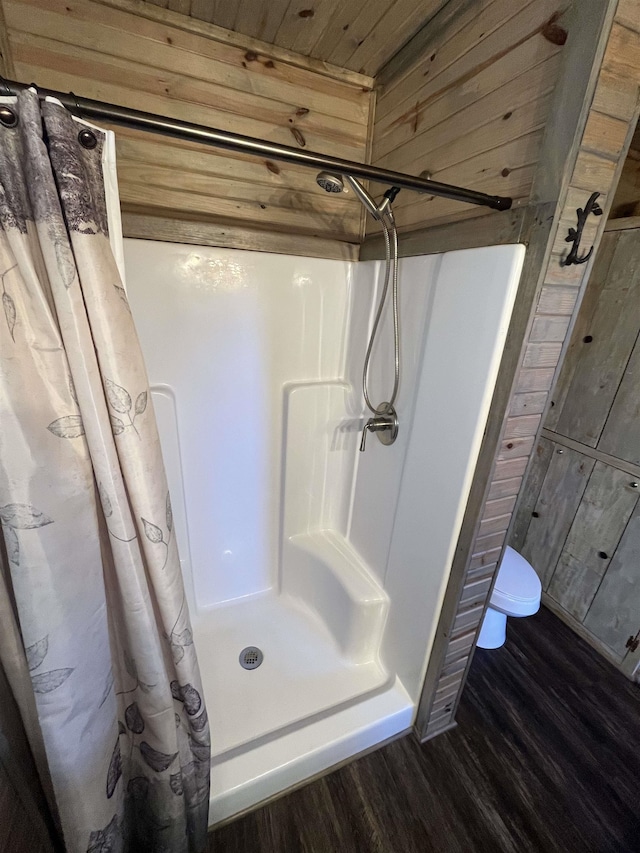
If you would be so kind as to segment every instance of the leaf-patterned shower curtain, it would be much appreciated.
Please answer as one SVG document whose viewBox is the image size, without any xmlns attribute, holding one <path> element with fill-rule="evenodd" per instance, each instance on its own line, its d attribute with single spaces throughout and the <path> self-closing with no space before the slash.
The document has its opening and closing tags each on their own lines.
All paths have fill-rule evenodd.
<svg viewBox="0 0 640 853">
<path fill-rule="evenodd" d="M 0 511 L 6 599 L 0 611 L 15 614 L 25 658 L 10 663 L 12 672 L 29 671 L 37 710 L 38 732 L 31 732 L 31 742 L 45 744 L 41 772 L 52 785 L 65 845 L 71 853 L 192 853 L 206 846 L 209 779 L 209 730 L 182 579 L 167 484 L 145 368 L 125 293 L 110 244 L 103 169 L 106 133 L 93 128 L 92 135 L 58 103 L 42 103 L 32 91 L 4 101 L 19 119 L 14 127 L 0 126 L 0 348 Z M 10 645 L 6 618 L 0 628 L 0 650 L 6 637 L 4 664 Z"/>
</svg>

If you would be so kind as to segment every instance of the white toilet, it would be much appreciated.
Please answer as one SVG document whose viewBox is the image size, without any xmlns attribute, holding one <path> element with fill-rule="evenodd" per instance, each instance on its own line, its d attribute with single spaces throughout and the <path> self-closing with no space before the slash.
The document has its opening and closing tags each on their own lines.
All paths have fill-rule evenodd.
<svg viewBox="0 0 640 853">
<path fill-rule="evenodd" d="M 476 646 L 485 649 L 496 649 L 504 644 L 506 637 L 506 624 L 508 616 L 523 617 L 533 615 L 539 610 L 541 598 L 541 582 L 536 572 L 524 557 L 508 546 L 505 551 L 487 610 L 485 615 Z"/>
</svg>

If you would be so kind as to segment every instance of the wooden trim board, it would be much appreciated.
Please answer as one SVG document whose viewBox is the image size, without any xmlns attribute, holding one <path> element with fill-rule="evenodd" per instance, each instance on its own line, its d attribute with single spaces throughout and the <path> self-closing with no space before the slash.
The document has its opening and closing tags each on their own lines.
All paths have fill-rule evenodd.
<svg viewBox="0 0 640 853">
<path fill-rule="evenodd" d="M 618 458 L 549 429 L 543 427 L 541 431 L 542 436 L 559 445 L 575 450 L 588 457 L 604 463 L 627 473 L 634 478 L 640 479 L 640 467 L 630 462 Z"/>
<path fill-rule="evenodd" d="M 193 221 L 169 217 L 153 216 L 124 209 L 122 214 L 123 236 L 130 238 L 182 243 L 194 245 L 214 246 L 280 254 L 297 255 L 353 261 L 358 261 L 358 244 L 310 236 L 298 235 L 247 228 L 234 223 Z"/>
<path fill-rule="evenodd" d="M 626 217 L 618 219 L 608 220 L 605 227 L 606 232 L 631 229 L 640 229 L 640 217 Z"/>
</svg>

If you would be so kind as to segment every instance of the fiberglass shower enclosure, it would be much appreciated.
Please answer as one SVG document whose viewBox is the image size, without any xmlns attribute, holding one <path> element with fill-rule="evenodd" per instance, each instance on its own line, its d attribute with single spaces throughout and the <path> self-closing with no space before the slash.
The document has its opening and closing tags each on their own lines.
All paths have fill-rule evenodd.
<svg viewBox="0 0 640 853">
<path fill-rule="evenodd" d="M 127 239 L 125 247 L 129 297 L 146 359 L 172 494 L 177 532 L 212 731 L 211 823 L 218 822 L 411 727 L 510 319 L 524 252 L 522 246 L 502 246 L 405 259 L 400 262 L 400 302 L 402 322 L 402 377 L 397 405 L 400 427 L 397 441 L 387 448 L 370 436 L 365 454 L 357 452 L 366 416 L 361 387 L 362 365 L 385 264 L 378 262 L 355 263 Z M 370 382 L 375 400 L 393 384 L 392 336 L 386 326 L 374 349 Z M 264 653 L 262 665 L 250 671 L 239 665 L 240 652 L 255 645 Z"/>
</svg>

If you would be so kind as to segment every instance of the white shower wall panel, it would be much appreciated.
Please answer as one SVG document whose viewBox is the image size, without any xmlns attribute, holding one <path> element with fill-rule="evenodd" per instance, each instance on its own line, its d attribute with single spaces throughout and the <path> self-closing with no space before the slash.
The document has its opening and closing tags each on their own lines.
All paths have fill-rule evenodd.
<svg viewBox="0 0 640 853">
<path fill-rule="evenodd" d="M 353 490 L 351 523 L 348 535 L 350 540 L 380 584 L 384 586 L 387 563 L 404 464 L 416 400 L 416 389 L 422 366 L 426 327 L 442 257 L 437 255 L 400 260 L 399 303 L 401 378 L 396 404 L 400 426 L 397 439 L 392 446 L 383 446 L 374 435 L 368 435 L 366 452 L 358 455 L 358 468 Z M 384 280 L 385 262 L 364 262 L 357 265 L 354 276 L 353 301 L 348 337 L 347 376 L 354 397 L 353 406 L 365 411 L 362 399 L 362 374 L 369 333 Z M 388 400 L 394 383 L 394 351 L 391 314 L 387 306 L 382 327 L 376 338 L 371 358 L 369 374 L 370 398 L 375 405 Z"/>
<path fill-rule="evenodd" d="M 525 250 L 524 246 L 508 245 L 445 253 L 435 277 L 425 276 L 424 258 L 410 258 L 401 262 L 403 288 L 424 288 L 429 290 L 419 371 L 412 389 L 413 407 L 410 418 L 402 479 L 396 498 L 384 584 L 391 605 L 380 655 L 386 668 L 397 675 L 414 702 L 418 700 L 483 435 L 518 286 Z M 354 523 L 358 511 L 364 514 L 363 530 L 367 523 L 374 529 L 382 520 L 371 516 L 371 503 L 354 501 Z M 370 464 L 367 476 L 374 480 L 383 462 L 372 454 L 359 466 L 359 478 Z"/>
<path fill-rule="evenodd" d="M 171 491 L 184 491 L 189 541 L 179 541 L 181 552 L 190 554 L 197 610 L 265 591 L 277 585 L 282 469 L 283 390 L 286 383 L 332 379 L 344 373 L 344 341 L 352 283 L 352 263 L 127 239 L 125 249 L 130 301 L 143 347 L 156 403 L 162 393 L 163 421 L 170 422 L 166 399 L 174 399 L 180 458 Z M 176 461 L 167 459 L 170 477 Z"/>
<path fill-rule="evenodd" d="M 404 259 L 400 265 L 401 385 L 396 405 L 400 427 L 397 442 L 386 448 L 370 433 L 365 454 L 357 450 L 367 413 L 362 396 L 362 365 L 385 270 L 381 262 L 352 263 L 126 239 L 125 254 L 130 301 L 147 363 L 175 512 L 177 536 L 188 589 L 206 701 L 215 738 L 212 776 L 211 821 L 221 820 L 409 727 L 415 712 L 490 403 L 524 255 L 523 246 L 507 246 Z M 371 398 L 378 405 L 393 386 L 393 340 L 388 309 L 371 361 Z M 249 673 L 237 664 L 241 648 L 256 644 L 265 652 L 261 668 Z"/>
</svg>

